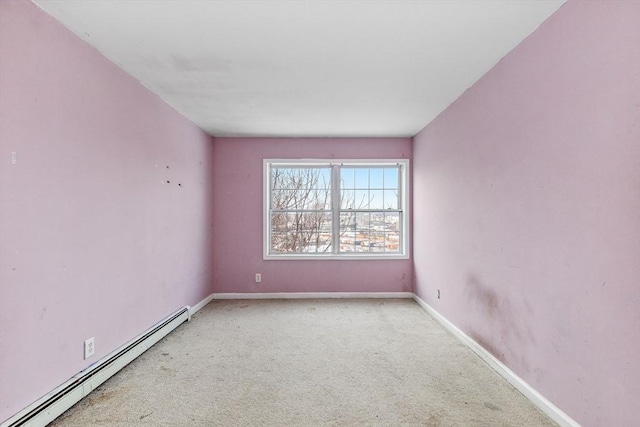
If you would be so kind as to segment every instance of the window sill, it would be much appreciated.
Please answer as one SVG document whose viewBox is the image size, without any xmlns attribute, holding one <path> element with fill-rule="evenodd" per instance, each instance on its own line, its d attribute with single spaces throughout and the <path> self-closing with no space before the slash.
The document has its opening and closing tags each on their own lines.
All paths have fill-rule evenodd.
<svg viewBox="0 0 640 427">
<path fill-rule="evenodd" d="M 366 254 L 360 255 L 301 255 L 297 254 L 295 255 L 264 255 L 262 260 L 269 261 L 288 261 L 295 260 L 318 261 L 344 261 L 365 260 L 369 261 L 374 260 L 378 261 L 395 260 L 407 260 L 411 257 L 407 254 L 381 255 L 370 255 Z"/>
</svg>

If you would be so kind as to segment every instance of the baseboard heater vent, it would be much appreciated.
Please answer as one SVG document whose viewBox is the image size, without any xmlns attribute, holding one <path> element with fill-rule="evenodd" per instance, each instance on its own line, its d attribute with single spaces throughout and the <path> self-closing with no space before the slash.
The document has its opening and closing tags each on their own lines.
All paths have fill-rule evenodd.
<svg viewBox="0 0 640 427">
<path fill-rule="evenodd" d="M 134 339 L 76 375 L 66 382 L 1 424 L 0 427 L 40 427 L 45 426 L 56 418 L 152 346 L 184 322 L 190 319 L 190 307 L 185 306 Z"/>
</svg>

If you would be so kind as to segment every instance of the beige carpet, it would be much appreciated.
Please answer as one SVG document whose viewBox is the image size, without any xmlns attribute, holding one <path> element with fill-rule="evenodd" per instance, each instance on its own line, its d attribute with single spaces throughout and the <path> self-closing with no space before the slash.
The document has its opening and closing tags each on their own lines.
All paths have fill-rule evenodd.
<svg viewBox="0 0 640 427">
<path fill-rule="evenodd" d="M 190 322 L 184 324 L 51 424 L 56 427 L 75 426 L 311 426 L 322 425 L 351 426 L 355 425 L 406 426 L 554 426 L 552 421 L 431 318 L 412 300 L 238 300 L 232 301 L 214 301 L 200 311 Z"/>
</svg>

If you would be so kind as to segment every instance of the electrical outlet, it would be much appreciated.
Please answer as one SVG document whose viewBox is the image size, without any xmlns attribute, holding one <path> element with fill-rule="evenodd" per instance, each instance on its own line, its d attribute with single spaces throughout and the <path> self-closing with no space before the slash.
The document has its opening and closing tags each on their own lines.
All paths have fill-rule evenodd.
<svg viewBox="0 0 640 427">
<path fill-rule="evenodd" d="M 261 273 L 256 273 L 255 276 L 255 282 L 257 283 L 261 283 Z"/>
<path fill-rule="evenodd" d="M 92 337 L 84 341 L 84 358 L 87 359 L 95 354 L 95 339 L 96 338 Z"/>
</svg>

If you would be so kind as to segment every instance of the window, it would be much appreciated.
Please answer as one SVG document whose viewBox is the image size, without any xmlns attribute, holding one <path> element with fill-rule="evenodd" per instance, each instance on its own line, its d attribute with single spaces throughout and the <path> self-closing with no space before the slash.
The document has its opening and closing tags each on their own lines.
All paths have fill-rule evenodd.
<svg viewBox="0 0 640 427">
<path fill-rule="evenodd" d="M 408 258 L 407 168 L 408 160 L 370 161 L 302 160 L 264 160 L 265 200 L 264 259 L 319 258 Z"/>
</svg>

